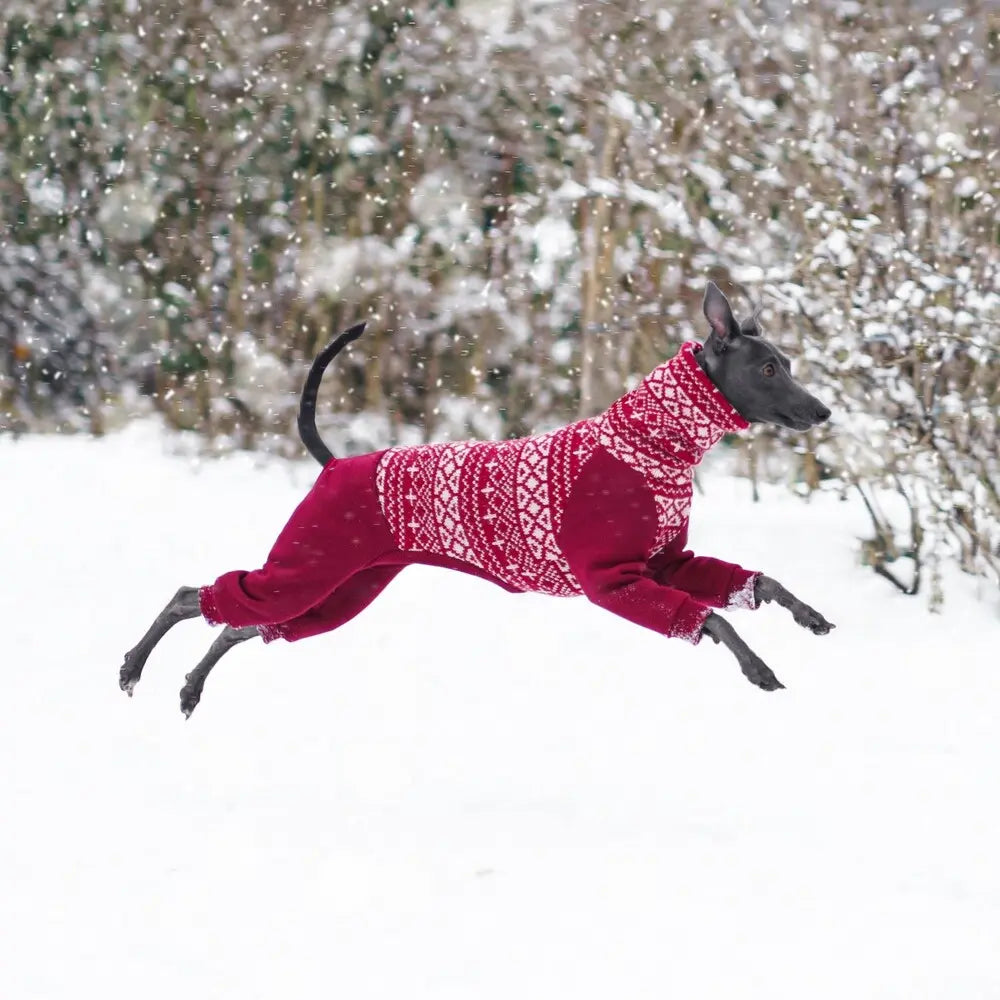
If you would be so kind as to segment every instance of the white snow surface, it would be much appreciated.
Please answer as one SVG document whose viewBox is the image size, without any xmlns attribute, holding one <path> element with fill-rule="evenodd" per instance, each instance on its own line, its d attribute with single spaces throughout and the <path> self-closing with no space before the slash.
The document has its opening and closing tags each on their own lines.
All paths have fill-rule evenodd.
<svg viewBox="0 0 1000 1000">
<path fill-rule="evenodd" d="M 60 438 L 0 440 L 3 500 L 2 566 L 3 698 L 0 702 L 0 996 L 12 1000 L 279 998 L 489 1000 L 574 998 L 994 998 L 1000 995 L 1000 861 L 997 792 L 1000 695 L 997 606 L 967 579 L 950 580 L 945 614 L 934 616 L 855 563 L 864 512 L 830 496 L 804 503 L 775 490 L 754 506 L 745 483 L 709 474 L 693 505 L 694 548 L 766 570 L 839 625 L 831 637 L 813 637 L 774 606 L 729 617 L 789 688 L 769 695 L 749 685 L 723 647 L 665 640 L 577 600 L 511 595 L 458 573 L 409 568 L 367 612 L 337 632 L 292 645 L 245 643 L 220 662 L 191 721 L 179 713 L 177 691 L 215 634 L 201 620 L 180 624 L 157 648 L 131 701 L 117 687 L 121 660 L 178 585 L 204 583 L 225 570 L 257 566 L 316 470 L 243 455 L 204 463 L 168 454 L 158 433 L 140 425 L 100 441 Z"/>
</svg>

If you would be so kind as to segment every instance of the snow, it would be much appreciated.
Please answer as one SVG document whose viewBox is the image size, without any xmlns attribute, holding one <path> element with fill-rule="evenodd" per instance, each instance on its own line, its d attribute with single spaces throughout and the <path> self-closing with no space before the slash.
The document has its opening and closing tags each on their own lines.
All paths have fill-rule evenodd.
<svg viewBox="0 0 1000 1000">
<path fill-rule="evenodd" d="M 468 184 L 457 169 L 441 168 L 422 177 L 413 188 L 409 201 L 410 212 L 423 225 L 431 227 L 449 226 L 457 231 L 466 229 L 471 223 L 473 213 L 470 207 L 470 193 Z"/>
<path fill-rule="evenodd" d="M 513 0 L 465 0 L 460 7 L 461 16 L 487 41 L 501 37 L 508 28 L 516 6 Z"/>
<path fill-rule="evenodd" d="M 547 216 L 541 219 L 534 228 L 533 234 L 536 257 L 531 270 L 532 279 L 538 288 L 549 289 L 556 283 L 558 269 L 563 262 L 573 259 L 579 248 L 575 229 L 563 217 Z"/>
<path fill-rule="evenodd" d="M 372 155 L 378 152 L 381 148 L 381 144 L 377 137 L 366 134 L 351 136 L 347 143 L 347 147 L 350 154 L 357 157 Z"/>
<path fill-rule="evenodd" d="M 673 26 L 675 18 L 674 14 L 670 11 L 661 7 L 656 10 L 655 16 L 657 29 L 662 32 L 669 31 Z"/>
<path fill-rule="evenodd" d="M 979 182 L 975 177 L 965 176 L 955 185 L 955 196 L 962 198 L 969 198 L 976 194 L 979 189 Z"/>
<path fill-rule="evenodd" d="M 366 282 L 374 272 L 395 267 L 398 262 L 398 254 L 378 237 L 368 236 L 352 239 L 329 236 L 317 237 L 303 249 L 297 261 L 298 275 L 303 296 L 308 299 L 325 298 L 335 301 L 353 302 L 362 297 L 367 289 Z"/>
<path fill-rule="evenodd" d="M 166 454 L 163 438 L 142 424 L 101 441 L 61 438 L 2 439 L 4 688 L 0 724 L 0 856 L 4 858 L 0 926 L 0 996 L 28 1000 L 71 998 L 435 998 L 585 997 L 796 998 L 990 997 L 1000 994 L 1000 855 L 997 851 L 997 606 L 967 578 L 949 579 L 944 614 L 934 616 L 856 564 L 857 539 L 867 531 L 859 506 L 824 495 L 807 504 L 773 489 L 755 506 L 744 483 L 709 474 L 693 506 L 694 547 L 765 569 L 839 625 L 831 637 L 812 637 L 776 607 L 730 618 L 789 688 L 769 696 L 748 685 L 722 647 L 666 641 L 579 601 L 508 595 L 468 576 L 411 568 L 368 611 L 337 633 L 294 645 L 242 645 L 219 664 L 191 721 L 179 713 L 177 691 L 214 634 L 200 621 L 181 624 L 157 648 L 132 701 L 116 687 L 121 658 L 176 587 L 259 562 L 316 469 L 243 455 L 204 464 Z"/>
<path fill-rule="evenodd" d="M 64 209 L 66 200 L 64 187 L 58 179 L 46 177 L 40 169 L 29 172 L 25 180 L 25 190 L 30 201 L 41 211 L 47 214 L 54 215 L 60 214 Z"/>
<path fill-rule="evenodd" d="M 936 142 L 938 148 L 954 154 L 968 154 L 964 139 L 961 135 L 953 132 L 943 132 L 937 137 Z"/>
<path fill-rule="evenodd" d="M 609 113 L 625 122 L 634 124 L 640 121 L 635 101 L 630 95 L 622 91 L 614 91 L 608 99 L 608 109 Z"/>
<path fill-rule="evenodd" d="M 122 182 L 105 191 L 97 216 L 102 230 L 108 238 L 123 243 L 138 243 L 151 232 L 159 217 L 161 205 L 159 197 L 144 183 Z"/>
<path fill-rule="evenodd" d="M 851 247 L 849 234 L 841 229 L 834 229 L 815 247 L 813 252 L 814 256 L 827 256 L 836 264 L 841 267 L 848 267 L 855 259 L 855 254 Z"/>
</svg>

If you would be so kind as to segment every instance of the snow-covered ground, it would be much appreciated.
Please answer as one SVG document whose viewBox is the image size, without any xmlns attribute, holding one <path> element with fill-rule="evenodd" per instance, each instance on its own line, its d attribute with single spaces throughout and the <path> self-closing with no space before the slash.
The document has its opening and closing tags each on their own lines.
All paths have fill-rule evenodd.
<svg viewBox="0 0 1000 1000">
<path fill-rule="evenodd" d="M 508 1000 L 512 998 L 837 998 L 1000 998 L 999 619 L 994 601 L 957 579 L 940 617 L 854 564 L 864 513 L 831 497 L 804 504 L 776 491 L 752 506 L 745 484 L 710 476 L 693 512 L 694 547 L 767 570 L 839 625 L 830 637 L 812 637 L 776 607 L 733 619 L 789 689 L 768 695 L 747 684 L 723 648 L 662 640 L 578 600 L 507 595 L 469 577 L 416 568 L 406 571 L 374 606 L 339 632 L 295 645 L 246 643 L 221 662 L 190 722 L 179 713 L 177 691 L 213 635 L 201 621 L 181 624 L 157 649 L 131 702 L 116 686 L 121 659 L 176 587 L 258 564 L 315 470 L 240 456 L 201 465 L 166 455 L 160 437 L 141 426 L 100 442 L 66 439 L 0 440 L 2 677 L 0 709 L 0 996 L 6 1000 L 297 998 Z"/>
</svg>

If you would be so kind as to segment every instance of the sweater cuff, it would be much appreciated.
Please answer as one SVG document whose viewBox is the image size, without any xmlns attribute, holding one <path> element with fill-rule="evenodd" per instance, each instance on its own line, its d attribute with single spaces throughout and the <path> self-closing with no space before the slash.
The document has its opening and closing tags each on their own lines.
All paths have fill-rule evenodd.
<svg viewBox="0 0 1000 1000">
<path fill-rule="evenodd" d="M 703 627 L 706 619 L 712 612 L 711 608 L 697 603 L 693 600 L 689 600 L 684 603 L 675 616 L 669 634 L 670 636 L 682 639 L 695 646 L 701 641 Z"/>
<path fill-rule="evenodd" d="M 756 610 L 759 606 L 755 593 L 755 584 L 761 573 L 737 569 L 734 573 L 731 581 L 729 597 L 724 607 L 725 610 L 734 610 L 739 609 Z"/>
<path fill-rule="evenodd" d="M 271 624 L 269 625 L 258 625 L 257 628 L 259 634 L 265 644 L 281 639 L 286 639 L 287 637 L 283 624 Z"/>
<path fill-rule="evenodd" d="M 202 616 L 210 626 L 216 626 L 224 623 L 219 612 L 214 593 L 213 585 L 206 585 L 199 589 L 199 605 Z"/>
</svg>

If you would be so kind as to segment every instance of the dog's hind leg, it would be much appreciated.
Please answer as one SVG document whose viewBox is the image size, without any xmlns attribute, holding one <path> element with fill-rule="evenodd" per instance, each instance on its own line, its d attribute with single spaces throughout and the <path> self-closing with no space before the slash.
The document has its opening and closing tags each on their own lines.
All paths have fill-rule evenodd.
<svg viewBox="0 0 1000 1000">
<path fill-rule="evenodd" d="M 240 628 L 227 626 L 211 645 L 207 653 L 194 669 L 185 678 L 186 682 L 180 693 L 181 712 L 189 718 L 200 700 L 206 678 L 219 660 L 231 647 L 259 635 L 257 626 L 248 626 Z"/>
<path fill-rule="evenodd" d="M 188 718 L 199 703 L 206 678 L 220 658 L 233 646 L 254 637 L 263 631 L 266 640 L 281 638 L 287 641 L 294 641 L 334 630 L 353 618 L 368 606 L 400 571 L 401 566 L 379 566 L 360 571 L 308 612 L 290 621 L 277 625 L 236 627 L 228 625 L 212 644 L 205 656 L 186 678 L 186 682 L 180 694 L 182 712 Z"/>
<path fill-rule="evenodd" d="M 293 620 L 279 625 L 273 630 L 275 635 L 290 641 L 294 641 L 328 632 L 340 627 L 358 615 L 373 602 L 400 571 L 403 567 L 389 565 L 368 568 L 357 573 L 313 609 Z"/>
<path fill-rule="evenodd" d="M 197 617 L 201 614 L 198 589 L 191 587 L 181 587 L 170 601 L 158 615 L 148 630 L 136 646 L 125 655 L 124 662 L 120 669 L 119 687 L 131 697 L 135 686 L 139 680 L 148 657 L 156 645 L 171 628 L 180 621 Z"/>
</svg>

